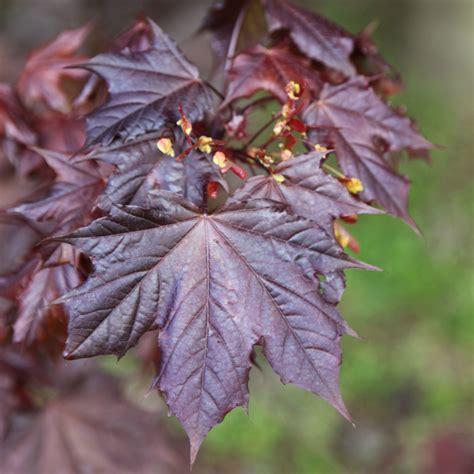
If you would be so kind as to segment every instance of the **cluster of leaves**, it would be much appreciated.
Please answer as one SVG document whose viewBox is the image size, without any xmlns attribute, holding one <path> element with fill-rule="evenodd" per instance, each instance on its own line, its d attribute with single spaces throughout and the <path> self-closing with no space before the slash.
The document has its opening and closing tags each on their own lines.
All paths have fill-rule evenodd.
<svg viewBox="0 0 474 474">
<path fill-rule="evenodd" d="M 40 474 L 86 472 L 113 472 L 122 473 L 135 472 L 145 474 L 158 471 L 168 474 L 177 474 L 185 471 L 186 465 L 181 456 L 181 442 L 176 439 L 165 429 L 157 416 L 153 417 L 124 398 L 119 381 L 100 370 L 93 364 L 81 361 L 65 364 L 10 346 L 0 348 L 0 394 L 2 401 L 0 408 L 0 463 L 2 472 L 13 474 L 36 473 Z M 148 449 L 151 443 L 155 449 Z"/>
<path fill-rule="evenodd" d="M 16 303 L 16 312 L 3 320 L 3 339 L 56 351 L 62 349 L 68 323 L 65 357 L 71 359 L 107 354 L 123 355 L 149 331 L 158 330 L 160 361 L 154 385 L 164 397 L 171 413 L 178 417 L 190 438 L 192 463 L 206 434 L 233 408 L 248 405 L 247 382 L 257 344 L 283 383 L 294 383 L 322 397 L 349 419 L 339 391 L 340 339 L 345 334 L 355 335 L 336 309 L 345 287 L 344 270 L 350 268 L 374 269 L 343 252 L 358 245 L 341 222 L 356 223 L 358 214 L 390 213 L 416 226 L 407 211 L 409 181 L 396 170 L 401 152 L 426 158 L 432 145 L 419 134 L 411 120 L 389 104 L 389 97 L 401 89 L 400 79 L 391 66 L 380 56 L 367 31 L 354 36 L 328 20 L 283 0 L 218 0 L 204 20 L 201 31 L 209 31 L 216 61 L 213 80 L 201 80 L 198 69 L 151 19 L 141 17 L 115 41 L 111 49 L 88 60 L 74 55 L 87 30 L 83 29 L 65 33 L 32 55 L 15 87 L 2 86 L 0 131 L 4 153 L 22 170 L 45 168 L 45 187 L 35 197 L 6 211 L 35 227 L 42 239 L 18 271 L 2 279 L 2 293 Z M 229 172 L 245 182 L 232 193 Z M 267 116 L 255 133 L 255 121 Z M 328 155 L 335 155 L 335 165 L 328 164 Z M 87 113 L 84 135 L 81 117 Z"/>
</svg>

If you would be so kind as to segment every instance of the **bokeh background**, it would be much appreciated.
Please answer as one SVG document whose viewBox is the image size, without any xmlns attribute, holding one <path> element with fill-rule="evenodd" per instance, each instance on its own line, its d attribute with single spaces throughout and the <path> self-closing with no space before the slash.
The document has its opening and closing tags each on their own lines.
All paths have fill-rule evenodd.
<svg viewBox="0 0 474 474">
<path fill-rule="evenodd" d="M 264 474 L 411 473 L 472 474 L 474 462 L 474 261 L 473 235 L 474 53 L 474 2 L 470 0 L 322 0 L 301 2 L 336 21 L 355 34 L 374 19 L 380 24 L 374 36 L 381 52 L 401 73 L 407 88 L 395 102 L 406 105 L 426 136 L 441 147 L 429 165 L 421 161 L 406 161 L 402 170 L 412 178 L 411 211 L 424 235 L 420 238 L 405 224 L 388 217 L 365 217 L 352 229 L 362 247 L 360 258 L 385 269 L 384 274 L 350 270 L 342 311 L 349 323 L 361 334 L 364 340 L 345 339 L 341 384 L 344 397 L 356 424 L 354 429 L 323 401 L 293 386 L 282 386 L 263 360 L 261 371 L 253 369 L 250 382 L 251 398 L 249 416 L 237 409 L 207 437 L 193 472 L 205 473 L 223 465 L 228 472 Z M 90 49 L 98 48 L 130 23 L 141 10 L 147 13 L 180 43 L 191 58 L 208 69 L 211 61 L 207 38 L 193 36 L 210 2 L 177 0 L 0 0 L 0 81 L 14 81 L 30 49 L 46 41 L 65 28 L 78 26 L 93 19 L 95 27 Z M 104 357 L 102 367 L 128 380 L 128 397 L 150 409 L 165 412 L 165 405 L 154 393 L 144 399 L 147 379 L 136 372 L 137 358 L 132 353 L 120 362 Z M 12 171 L 2 162 L 0 180 L 0 205 L 6 206 L 23 193 L 26 185 L 15 178 Z M 181 432 L 175 419 L 164 420 L 172 431 Z"/>
</svg>

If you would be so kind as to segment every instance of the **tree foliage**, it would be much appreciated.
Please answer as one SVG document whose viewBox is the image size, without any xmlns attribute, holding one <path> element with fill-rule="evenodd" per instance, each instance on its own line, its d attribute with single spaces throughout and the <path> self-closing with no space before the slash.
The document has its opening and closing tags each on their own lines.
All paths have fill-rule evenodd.
<svg viewBox="0 0 474 474">
<path fill-rule="evenodd" d="M 0 142 L 3 152 L 22 174 L 40 174 L 44 184 L 35 195 L 5 211 L 7 218 L 19 218 L 35 228 L 40 236 L 19 270 L 0 279 L 0 290 L 17 309 L 2 316 L 2 344 L 21 343 L 31 355 L 47 348 L 52 355 L 63 349 L 66 359 L 85 358 L 103 354 L 123 355 L 149 331 L 159 330 L 155 342 L 161 359 L 154 383 L 190 437 L 192 463 L 206 434 L 233 408 L 249 404 L 248 382 L 255 346 L 259 346 L 283 383 L 294 383 L 322 397 L 350 420 L 339 390 L 340 341 L 343 334 L 356 335 L 337 310 L 345 285 L 344 272 L 347 268 L 376 269 L 349 256 L 344 249 L 359 247 L 343 223 L 355 224 L 358 214 L 390 213 L 416 226 L 408 211 L 408 179 L 396 169 L 402 152 L 425 158 L 433 147 L 403 112 L 390 105 L 390 95 L 401 89 L 398 75 L 380 55 L 366 31 L 355 36 L 326 19 L 285 0 L 218 1 L 208 13 L 200 30 L 209 32 L 215 53 L 216 76 L 204 79 L 197 68 L 152 20 L 141 16 L 108 50 L 90 59 L 75 53 L 87 38 L 88 28 L 69 31 L 32 53 L 16 84 L 0 88 Z M 46 410 L 22 445 L 7 459 L 27 467 L 38 438 L 46 438 L 38 463 L 70 463 L 66 451 L 57 459 L 53 451 L 73 434 L 87 444 L 87 423 L 73 412 L 84 403 L 105 417 L 109 408 L 95 397 L 87 401 L 71 399 Z M 119 446 L 132 434 L 118 426 L 108 434 L 110 446 Z M 61 425 L 62 438 L 55 439 L 49 432 L 55 422 Z M 120 406 L 128 425 L 134 424 L 134 412 Z M 101 466 L 109 466 L 107 457 L 97 454 Z"/>
</svg>

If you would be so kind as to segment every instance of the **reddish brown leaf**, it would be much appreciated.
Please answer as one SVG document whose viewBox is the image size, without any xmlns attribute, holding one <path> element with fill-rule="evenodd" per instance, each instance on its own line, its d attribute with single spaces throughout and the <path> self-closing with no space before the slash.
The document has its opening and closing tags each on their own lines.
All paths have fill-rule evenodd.
<svg viewBox="0 0 474 474">
<path fill-rule="evenodd" d="M 371 37 L 371 24 L 356 37 L 353 59 L 356 66 L 358 73 L 371 77 L 372 86 L 379 92 L 384 95 L 390 96 L 395 95 L 401 91 L 403 84 L 400 75 L 380 54 L 377 47 Z"/>
<path fill-rule="evenodd" d="M 48 224 L 51 234 L 68 232 L 88 222 L 92 216 L 92 212 L 95 202 L 103 187 L 104 181 L 98 168 L 92 161 L 73 161 L 66 155 L 40 149 L 35 149 L 56 173 L 56 179 L 48 189 L 46 195 L 39 199 L 19 205 L 10 209 L 10 213 L 19 214 L 33 222 L 40 224 L 44 222 Z"/>
<path fill-rule="evenodd" d="M 73 154 L 82 147 L 85 141 L 85 125 L 84 121 L 72 117 L 54 116 L 47 119 L 36 120 L 34 123 L 35 128 L 39 136 L 39 146 L 44 149 L 56 152 Z"/>
<path fill-rule="evenodd" d="M 110 94 L 107 102 L 89 115 L 87 120 L 88 146 L 95 144 L 108 145 L 115 140 L 129 140 L 147 132 L 158 130 L 167 123 L 175 123 L 181 117 L 177 108 L 181 105 L 187 117 L 193 122 L 202 118 L 204 114 L 212 109 L 211 95 L 208 89 L 199 78 L 197 68 L 186 59 L 176 45 L 155 23 L 148 19 L 153 35 L 153 46 L 145 51 L 127 51 L 101 54 L 81 66 L 100 75 L 107 82 Z"/>
<path fill-rule="evenodd" d="M 22 73 L 17 83 L 17 89 L 25 104 L 33 109 L 44 108 L 65 114 L 71 112 L 72 100 L 67 93 L 64 87 L 64 80 L 83 81 L 88 74 L 82 70 L 65 68 L 85 61 L 86 57 L 76 55 L 76 51 L 81 47 L 89 31 L 89 27 L 86 27 L 65 31 L 52 41 L 32 52 Z"/>
<path fill-rule="evenodd" d="M 326 158 L 327 153 L 312 152 L 308 154 L 298 156 L 280 164 L 274 169 L 274 173 L 285 178 L 283 182 L 279 183 L 271 176 L 258 176 L 250 178 L 243 187 L 238 189 L 230 199 L 230 202 L 248 201 L 254 199 L 271 199 L 288 205 L 291 212 L 311 220 L 326 231 L 329 236 L 333 237 L 332 226 L 334 219 L 346 215 L 363 213 L 368 214 L 376 214 L 382 212 L 357 200 L 334 178 L 325 173 L 321 168 L 322 161 Z"/>
<path fill-rule="evenodd" d="M 123 32 L 114 40 L 113 49 L 117 51 L 127 49 L 134 52 L 145 51 L 149 49 L 153 46 L 154 36 L 154 32 L 151 24 L 148 18 L 144 15 L 140 15 L 129 28 Z"/>
<path fill-rule="evenodd" d="M 116 38 L 110 48 L 111 52 L 128 51 L 144 51 L 152 47 L 153 36 L 153 32 L 150 24 L 145 16 L 140 15 L 133 24 Z M 107 94 L 106 87 L 103 80 L 97 74 L 91 74 L 80 92 L 74 100 L 74 109 L 79 111 L 84 115 L 89 113 L 105 101 Z"/>
<path fill-rule="evenodd" d="M 96 271 L 81 287 L 64 297 L 70 316 L 69 336 L 66 351 L 68 357 L 76 358 L 111 353 L 120 355 L 136 344 L 144 332 L 158 328 L 163 363 L 155 385 L 164 393 L 171 412 L 180 419 L 191 440 L 193 461 L 204 436 L 233 408 L 248 403 L 247 383 L 251 352 L 255 344 L 262 343 L 264 353 L 284 383 L 295 383 L 320 395 L 348 417 L 337 387 L 340 359 L 339 338 L 344 333 L 351 333 L 334 306 L 320 295 L 314 273 L 329 274 L 344 268 L 363 265 L 346 257 L 338 245 L 329 245 L 324 232 L 311 221 L 289 214 L 281 204 L 263 200 L 234 205 L 210 216 L 201 214 L 194 206 L 170 193 L 160 193 L 153 198 L 149 211 L 135 207 L 113 208 L 110 217 L 98 220 L 64 239 L 92 256 Z"/>
<path fill-rule="evenodd" d="M 133 142 L 122 144 L 101 149 L 91 155 L 95 158 L 117 166 L 117 171 L 109 178 L 107 186 L 99 201 L 100 207 L 105 210 L 109 210 L 112 204 L 129 204 L 145 206 L 148 202 L 148 191 L 155 189 L 160 189 L 177 193 L 181 195 L 201 208 L 206 204 L 206 188 L 208 183 L 213 182 L 220 184 L 226 190 L 227 184 L 218 167 L 212 163 L 210 157 L 197 150 L 191 152 L 183 159 L 178 161 L 175 157 L 162 154 L 157 148 L 156 144 L 162 133 L 158 133 L 141 137 Z M 174 147 L 177 157 L 188 145 L 182 136 Z"/>
<path fill-rule="evenodd" d="M 127 402 L 104 393 L 92 394 L 71 395 L 51 401 L 17 440 L 3 446 L 2 453 L 2 471 L 9 474 L 74 474 L 78 472 L 127 474 L 132 472 L 138 474 L 148 474 L 152 472 L 158 472 L 166 474 L 179 474 L 186 469 L 178 454 L 178 450 L 164 435 L 150 414 L 133 406 Z"/>
<path fill-rule="evenodd" d="M 27 112 L 20 103 L 15 93 L 11 87 L 5 84 L 0 84 L 0 139 L 9 139 L 25 145 L 34 145 L 37 139 L 36 135 L 27 122 Z"/>
<path fill-rule="evenodd" d="M 387 212 L 403 218 L 412 225 L 415 225 L 408 213 L 407 205 L 409 183 L 407 179 L 397 173 L 386 157 L 386 153 L 407 150 L 413 152 L 425 153 L 434 146 L 419 134 L 410 120 L 393 109 L 375 94 L 364 77 L 356 77 L 338 86 L 325 85 L 318 101 L 313 103 L 306 111 L 305 118 L 309 124 L 319 127 L 314 133 L 320 142 L 335 149 L 338 161 L 345 175 L 358 178 L 365 188 L 360 197 L 369 202 L 374 201 L 382 205 Z"/>
<path fill-rule="evenodd" d="M 84 279 L 84 275 L 81 271 L 80 254 L 76 251 L 71 251 L 70 247 L 63 245 L 58 245 L 47 257 L 41 258 L 35 266 L 19 283 L 20 289 L 16 295 L 18 306 L 18 313 L 14 328 L 14 340 L 28 345 L 48 342 L 61 350 L 65 341 L 67 318 L 61 305 L 56 305 L 55 301 L 67 292 L 79 285 Z"/>
<path fill-rule="evenodd" d="M 318 94 L 322 85 L 316 70 L 312 69 L 307 59 L 291 52 L 288 48 L 282 45 L 268 49 L 260 45 L 236 55 L 229 73 L 229 83 L 226 102 L 230 102 L 245 97 L 249 97 L 259 91 L 265 90 L 271 93 L 283 103 L 288 100 L 285 86 L 291 81 L 304 85 L 309 90 L 315 98 Z"/>
<path fill-rule="evenodd" d="M 352 36 L 340 27 L 323 17 L 295 5 L 285 0 L 263 0 L 266 10 L 268 25 L 271 32 L 283 29 L 288 31 L 291 38 L 301 51 L 309 57 L 349 76 L 354 74 L 356 70 L 349 59 L 354 47 L 354 40 Z"/>
<path fill-rule="evenodd" d="M 25 385 L 35 379 L 35 375 L 37 363 L 33 355 L 18 351 L 13 345 L 4 344 L 0 344 L 0 450 L 1 468 L 4 469 L 3 462 L 2 449 L 4 441 L 11 425 L 12 418 L 17 411 L 27 411 L 31 409 L 33 405 L 32 398 L 25 389 Z"/>
<path fill-rule="evenodd" d="M 30 122 L 27 111 L 22 105 L 13 89 L 9 86 L 4 84 L 0 84 L 0 153 L 14 165 L 19 171 L 21 175 L 26 176 L 32 171 L 40 168 L 45 163 L 41 160 L 30 160 L 30 163 L 23 160 L 27 146 L 38 144 L 38 137 Z"/>
</svg>

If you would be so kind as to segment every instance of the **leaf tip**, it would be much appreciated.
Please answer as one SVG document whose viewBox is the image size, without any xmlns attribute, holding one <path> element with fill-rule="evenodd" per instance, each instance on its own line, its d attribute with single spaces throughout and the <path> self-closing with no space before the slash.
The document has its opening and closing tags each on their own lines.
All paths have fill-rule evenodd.
<svg viewBox="0 0 474 474">
<path fill-rule="evenodd" d="M 340 395 L 339 393 L 339 396 L 337 400 L 330 402 L 333 406 L 349 423 L 353 424 L 353 421 L 351 416 Z"/>
<path fill-rule="evenodd" d="M 190 437 L 190 472 L 196 460 L 200 447 L 202 443 L 203 439 L 202 437 Z"/>
</svg>

